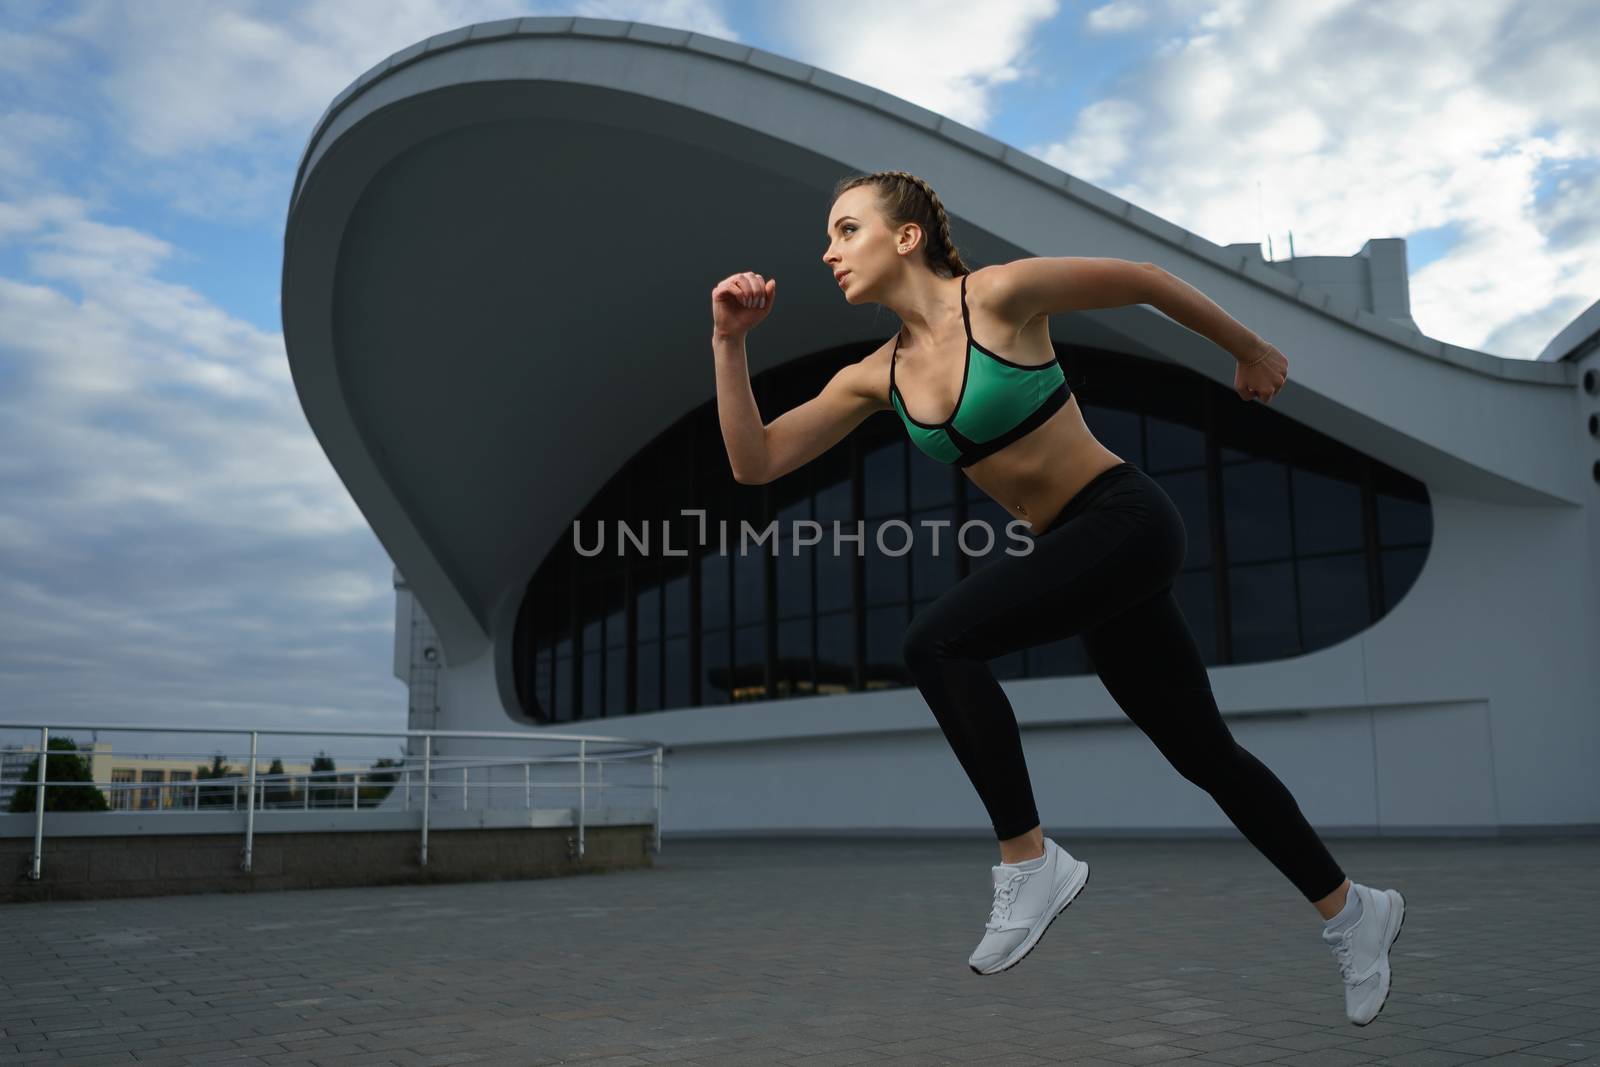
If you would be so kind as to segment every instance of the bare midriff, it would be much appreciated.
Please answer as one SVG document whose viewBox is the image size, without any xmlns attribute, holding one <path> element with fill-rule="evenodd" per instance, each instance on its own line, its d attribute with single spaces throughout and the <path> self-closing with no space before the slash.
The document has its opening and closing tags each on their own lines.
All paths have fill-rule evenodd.
<svg viewBox="0 0 1600 1067">
<path fill-rule="evenodd" d="M 963 470 L 969 479 L 1014 517 L 1028 523 L 1034 536 L 1044 530 L 1076 493 L 1102 472 L 1125 461 L 1099 443 L 1088 430 L 1074 395 L 1060 410 L 1026 436 Z"/>
</svg>

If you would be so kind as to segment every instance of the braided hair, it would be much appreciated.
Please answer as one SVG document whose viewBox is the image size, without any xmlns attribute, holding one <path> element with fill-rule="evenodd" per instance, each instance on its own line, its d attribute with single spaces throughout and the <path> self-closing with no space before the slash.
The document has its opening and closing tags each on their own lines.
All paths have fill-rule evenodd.
<svg viewBox="0 0 1600 1067">
<path fill-rule="evenodd" d="M 832 201 L 850 189 L 862 185 L 876 186 L 881 213 L 892 230 L 910 222 L 917 224 L 924 235 L 922 246 L 925 261 L 931 270 L 940 277 L 951 278 L 970 273 L 955 247 L 950 234 L 949 221 L 942 203 L 928 182 L 905 171 L 883 171 L 843 178 L 833 189 Z"/>
</svg>

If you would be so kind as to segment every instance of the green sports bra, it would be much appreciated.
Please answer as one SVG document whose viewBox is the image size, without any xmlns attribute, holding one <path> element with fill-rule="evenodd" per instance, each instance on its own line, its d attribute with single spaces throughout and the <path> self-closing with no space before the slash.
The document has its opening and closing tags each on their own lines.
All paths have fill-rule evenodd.
<svg viewBox="0 0 1600 1067">
<path fill-rule="evenodd" d="M 962 383 L 953 414 L 941 423 L 922 423 L 908 414 L 894 381 L 894 365 L 899 343 L 898 336 L 891 358 L 890 397 L 916 446 L 937 460 L 964 468 L 999 450 L 1035 429 L 1065 404 L 1071 394 L 1058 358 L 1036 367 L 1013 363 L 984 348 L 973 339 L 966 299 L 966 275 L 961 276 L 961 301 L 968 348 Z"/>
</svg>

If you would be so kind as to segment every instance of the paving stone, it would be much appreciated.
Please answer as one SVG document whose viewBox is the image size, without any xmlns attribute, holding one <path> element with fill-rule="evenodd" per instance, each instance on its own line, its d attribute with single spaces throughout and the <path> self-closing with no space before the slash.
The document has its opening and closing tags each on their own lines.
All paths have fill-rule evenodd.
<svg viewBox="0 0 1600 1067">
<path fill-rule="evenodd" d="M 1404 891 L 1411 911 L 1392 958 L 1392 996 L 1373 1024 L 1354 1028 L 1344 1016 L 1343 990 L 1314 909 L 1245 841 L 1074 839 L 1052 828 L 1052 837 L 1097 863 L 1095 881 L 1020 965 L 998 975 L 974 976 L 965 964 L 989 913 L 994 845 L 979 839 L 773 839 L 667 842 L 653 868 L 553 879 L 23 904 L 0 906 L 0 1064 L 289 1065 L 364 1067 L 686 1064 L 1023 1064 L 1266 1063 L 1304 1067 L 1600 1064 L 1600 924 L 1588 922 L 1600 844 L 1594 837 L 1329 841 L 1330 850 L 1355 880 Z"/>
</svg>

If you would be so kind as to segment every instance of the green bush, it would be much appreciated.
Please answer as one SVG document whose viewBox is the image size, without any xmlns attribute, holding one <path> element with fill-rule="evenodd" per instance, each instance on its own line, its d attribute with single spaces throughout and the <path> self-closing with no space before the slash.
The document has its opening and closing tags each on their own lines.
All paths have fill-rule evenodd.
<svg viewBox="0 0 1600 1067">
<path fill-rule="evenodd" d="M 110 807 L 103 793 L 94 786 L 90 761 L 79 755 L 76 743 L 66 736 L 49 738 L 47 749 L 49 756 L 46 766 L 48 784 L 45 789 L 44 807 L 46 811 L 109 811 Z M 12 813 L 33 813 L 36 809 L 39 760 L 37 754 L 29 763 L 22 777 L 29 784 L 18 786 L 12 796 L 8 810 Z M 86 786 L 56 784 L 67 783 L 90 783 Z"/>
</svg>

